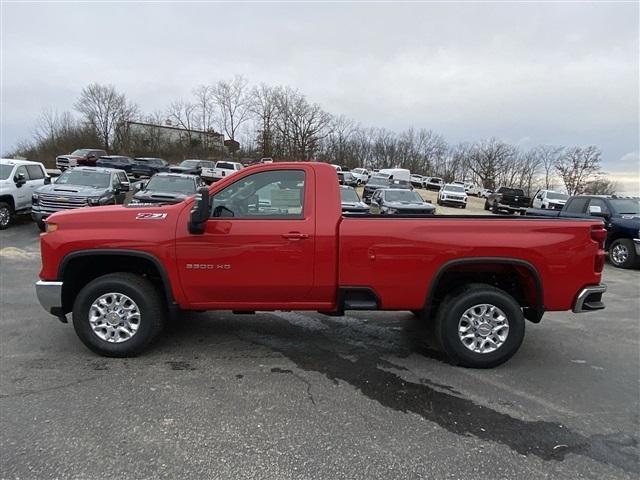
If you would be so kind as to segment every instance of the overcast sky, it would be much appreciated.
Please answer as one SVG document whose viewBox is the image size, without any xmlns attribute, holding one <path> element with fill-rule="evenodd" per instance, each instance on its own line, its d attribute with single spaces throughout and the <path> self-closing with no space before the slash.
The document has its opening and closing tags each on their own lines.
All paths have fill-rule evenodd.
<svg viewBox="0 0 640 480">
<path fill-rule="evenodd" d="M 20 138 L 28 138 L 43 107 L 71 110 L 82 87 L 91 82 L 112 83 L 147 112 L 163 108 L 175 98 L 188 97 L 195 86 L 243 73 L 252 83 L 284 84 L 297 88 L 332 113 L 347 115 L 363 125 L 400 130 L 411 126 L 428 128 L 444 135 L 452 143 L 495 136 L 525 147 L 540 144 L 579 145 L 596 144 L 602 148 L 605 168 L 623 180 L 631 175 L 636 181 L 639 173 L 639 3 L 386 3 L 243 4 L 207 3 L 2 3 L 2 116 L 0 153 L 12 149 Z"/>
</svg>

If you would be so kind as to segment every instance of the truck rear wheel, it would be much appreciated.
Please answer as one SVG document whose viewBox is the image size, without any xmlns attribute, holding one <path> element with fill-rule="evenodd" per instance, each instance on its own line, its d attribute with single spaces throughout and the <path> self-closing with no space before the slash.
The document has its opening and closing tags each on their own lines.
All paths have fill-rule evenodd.
<svg viewBox="0 0 640 480">
<path fill-rule="evenodd" d="M 490 368 L 504 363 L 514 355 L 523 341 L 525 329 L 523 312 L 514 298 L 502 290 L 486 284 L 470 284 L 445 298 L 439 306 L 435 321 L 435 331 L 436 341 L 453 363 L 470 368 Z"/>
<path fill-rule="evenodd" d="M 104 275 L 88 283 L 78 294 L 73 305 L 73 323 L 75 331 L 83 343 L 94 352 L 107 357 L 127 357 L 134 356 L 142 352 L 157 336 L 161 332 L 165 317 L 161 295 L 150 281 L 140 276 L 130 273 L 122 272 Z"/>
<path fill-rule="evenodd" d="M 624 238 L 620 238 L 612 242 L 609 248 L 609 260 L 615 267 L 622 268 L 634 268 L 639 262 L 635 250 L 635 246 L 632 240 Z"/>
</svg>

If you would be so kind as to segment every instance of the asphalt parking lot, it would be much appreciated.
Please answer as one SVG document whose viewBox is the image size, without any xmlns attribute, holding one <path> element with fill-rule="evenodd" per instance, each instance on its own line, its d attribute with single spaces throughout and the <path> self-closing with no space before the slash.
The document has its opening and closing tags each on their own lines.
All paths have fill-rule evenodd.
<svg viewBox="0 0 640 480">
<path fill-rule="evenodd" d="M 639 474 L 640 272 L 605 267 L 604 282 L 609 285 L 605 311 L 584 315 L 565 313 L 547 314 L 540 325 L 528 324 L 523 348 L 506 364 L 492 370 L 470 370 L 451 366 L 429 348 L 420 325 L 410 313 L 357 312 L 340 318 L 300 312 L 234 315 L 229 312 L 190 314 L 170 326 L 155 347 L 137 359 L 108 359 L 94 355 L 81 344 L 71 327 L 42 311 L 33 288 L 40 266 L 37 226 L 25 218 L 0 235 L 0 478 L 167 479 L 240 478 L 388 479 L 395 478 L 637 479 Z"/>
</svg>

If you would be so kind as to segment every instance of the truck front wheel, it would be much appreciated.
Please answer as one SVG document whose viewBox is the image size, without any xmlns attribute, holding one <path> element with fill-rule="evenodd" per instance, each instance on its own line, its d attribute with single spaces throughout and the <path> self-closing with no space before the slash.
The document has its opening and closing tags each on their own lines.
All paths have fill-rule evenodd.
<svg viewBox="0 0 640 480">
<path fill-rule="evenodd" d="M 439 306 L 435 321 L 435 329 L 436 341 L 453 363 L 466 367 L 479 368 L 489 368 L 502 364 L 514 355 L 523 341 L 525 329 L 523 312 L 514 298 L 502 290 L 486 284 L 470 284 L 445 298 Z"/>
<path fill-rule="evenodd" d="M 0 230 L 6 229 L 10 225 L 12 213 L 13 213 L 10 205 L 5 202 L 0 202 Z"/>
<path fill-rule="evenodd" d="M 75 331 L 83 343 L 94 352 L 107 357 L 127 357 L 134 356 L 142 352 L 157 336 L 161 332 L 165 316 L 161 295 L 150 281 L 138 275 L 125 272 L 104 275 L 90 282 L 78 293 L 73 306 L 73 323 Z"/>
</svg>

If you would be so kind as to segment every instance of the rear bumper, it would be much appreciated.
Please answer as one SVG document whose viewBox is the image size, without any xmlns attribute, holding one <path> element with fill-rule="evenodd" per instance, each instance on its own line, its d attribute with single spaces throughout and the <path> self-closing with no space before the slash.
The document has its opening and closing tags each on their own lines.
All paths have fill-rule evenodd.
<svg viewBox="0 0 640 480">
<path fill-rule="evenodd" d="M 605 305 L 602 301 L 602 295 L 606 292 L 607 288 L 605 284 L 599 284 L 601 285 L 586 287 L 580 291 L 577 297 L 572 311 L 575 313 L 582 313 L 604 309 Z"/>
<path fill-rule="evenodd" d="M 63 282 L 53 281 L 45 281 L 39 280 L 35 285 L 37 297 L 41 305 L 47 312 L 57 316 L 63 315 L 62 308 L 62 292 Z"/>
</svg>

